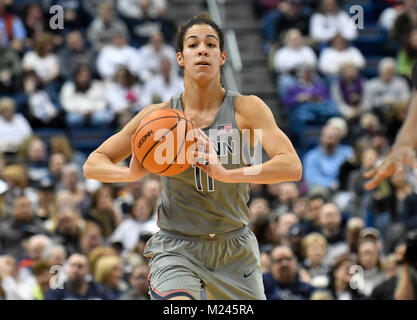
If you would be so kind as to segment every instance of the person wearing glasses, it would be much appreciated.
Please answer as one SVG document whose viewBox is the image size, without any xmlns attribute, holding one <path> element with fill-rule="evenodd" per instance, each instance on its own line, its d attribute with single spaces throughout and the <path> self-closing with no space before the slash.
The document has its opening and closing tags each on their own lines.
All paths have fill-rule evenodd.
<svg viewBox="0 0 417 320">
<path fill-rule="evenodd" d="M 298 262 L 291 248 L 284 246 L 276 246 L 271 252 L 271 261 L 270 272 L 263 275 L 265 293 L 267 300 L 305 300 L 309 299 L 315 290 L 311 285 L 306 282 L 307 280 L 304 278 L 302 270 L 298 270 Z"/>
</svg>

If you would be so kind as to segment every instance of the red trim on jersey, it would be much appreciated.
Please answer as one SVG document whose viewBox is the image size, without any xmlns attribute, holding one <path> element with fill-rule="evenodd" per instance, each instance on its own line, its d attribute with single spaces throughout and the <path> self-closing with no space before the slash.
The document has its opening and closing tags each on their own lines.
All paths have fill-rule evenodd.
<svg viewBox="0 0 417 320">
<path fill-rule="evenodd" d="M 176 289 L 168 292 L 164 294 L 160 292 L 153 286 L 151 278 L 151 273 L 149 273 L 148 279 L 149 283 L 151 286 L 152 290 L 162 297 L 164 297 L 170 294 L 177 292 L 183 292 L 187 293 L 192 296 L 195 300 L 197 300 L 193 294 L 188 291 L 184 289 Z"/>
</svg>

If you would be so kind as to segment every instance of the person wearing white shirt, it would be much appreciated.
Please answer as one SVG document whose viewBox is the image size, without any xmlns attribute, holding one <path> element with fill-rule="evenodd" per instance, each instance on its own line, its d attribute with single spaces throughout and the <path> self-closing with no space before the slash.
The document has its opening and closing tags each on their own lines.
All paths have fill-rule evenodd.
<svg viewBox="0 0 417 320">
<path fill-rule="evenodd" d="M 289 29 L 285 36 L 285 46 L 277 50 L 274 56 L 274 68 L 278 75 L 278 90 L 280 97 L 284 97 L 289 87 L 293 86 L 296 82 L 296 77 L 292 74 L 296 69 L 302 65 L 309 65 L 315 68 L 317 61 L 316 53 L 309 47 L 304 44 L 304 39 L 299 29 Z"/>
<path fill-rule="evenodd" d="M 128 45 L 126 38 L 122 33 L 114 33 L 111 44 L 104 47 L 99 53 L 97 59 L 97 68 L 98 72 L 102 78 L 107 79 L 113 78 L 120 66 L 124 66 L 128 68 L 131 73 L 136 74 L 141 77 L 143 66 L 139 58 L 137 49 Z"/>
<path fill-rule="evenodd" d="M 149 200 L 144 197 L 139 197 L 134 203 L 132 207 L 132 218 L 130 218 L 123 220 L 113 233 L 110 238 L 110 242 L 121 242 L 123 245 L 124 254 L 128 254 L 135 247 L 139 239 L 140 234 L 143 232 L 148 232 L 152 234 L 156 233 L 160 229 L 157 225 L 157 221 L 156 216 L 152 211 L 152 206 Z"/>
<path fill-rule="evenodd" d="M 312 15 L 310 19 L 310 35 L 313 41 L 321 43 L 328 42 L 338 34 L 342 35 L 346 39 L 350 41 L 356 39 L 358 35 L 357 29 L 350 16 L 346 12 L 339 8 L 335 0 L 322 0 L 320 6 L 320 11 Z"/>
<path fill-rule="evenodd" d="M 159 72 L 160 66 L 160 60 L 164 58 L 168 58 L 171 63 L 171 72 L 177 75 L 179 68 L 176 57 L 176 53 L 173 47 L 165 43 L 163 33 L 157 30 L 150 38 L 148 44 L 141 47 L 138 52 L 140 62 L 141 61 L 146 61 L 146 64 L 143 65 L 143 74 L 145 74 L 145 80 L 150 80 L 153 76 Z"/>
<path fill-rule="evenodd" d="M 74 77 L 74 81 L 67 81 L 62 87 L 60 93 L 60 101 L 65 111 L 67 111 L 67 116 L 66 120 L 69 125 L 79 125 L 84 123 L 87 118 L 91 118 L 92 123 L 95 125 L 108 124 L 113 120 L 114 116 L 112 111 L 107 109 L 107 104 L 105 88 L 103 82 L 91 79 L 91 71 L 87 65 L 81 65 L 75 73 Z"/>
<path fill-rule="evenodd" d="M 110 108 L 117 114 L 119 114 L 127 111 L 128 112 L 139 111 L 141 108 L 141 103 L 142 89 L 139 83 L 126 67 L 121 67 L 117 71 L 113 81 L 106 83 L 106 89 L 107 99 L 109 103 Z"/>
<path fill-rule="evenodd" d="M 178 75 L 174 75 L 171 71 L 171 62 L 166 58 L 160 61 L 161 69 L 161 73 L 153 77 L 152 80 L 147 83 L 144 88 L 143 100 L 142 101 L 144 107 L 150 104 L 169 100 L 173 96 L 177 95 L 184 91 L 184 82 L 182 78 Z"/>
<path fill-rule="evenodd" d="M 147 7 L 145 9 L 148 15 L 152 18 L 156 18 L 162 15 L 166 8 L 166 0 L 118 0 L 117 3 L 117 8 L 121 15 L 129 18 L 140 19 L 144 17 L 143 7 Z"/>
<path fill-rule="evenodd" d="M 22 61 L 22 65 L 24 70 L 34 70 L 44 83 L 47 83 L 55 79 L 60 73 L 59 60 L 56 54 L 53 53 L 54 47 L 52 40 L 54 40 L 50 34 L 45 34 L 36 42 L 36 51 L 29 51 L 24 54 Z"/>
<path fill-rule="evenodd" d="M 410 97 L 410 90 L 408 84 L 404 78 L 396 75 L 396 60 L 390 57 L 386 57 L 379 62 L 378 69 L 378 76 L 367 81 L 365 88 L 365 108 L 368 110 L 380 109 L 381 114 L 387 114 L 390 109 L 396 104 L 402 103 L 406 104 Z"/>
<path fill-rule="evenodd" d="M 27 138 L 32 135 L 32 129 L 28 121 L 21 114 L 15 113 L 15 108 L 16 108 L 14 100 L 10 98 L 1 98 L 0 101 L 0 152 L 15 153 L 17 152 L 20 146 L 25 140 Z"/>
<path fill-rule="evenodd" d="M 365 66 L 366 62 L 364 57 L 360 51 L 356 48 L 352 46 L 348 47 L 347 41 L 340 35 L 336 35 L 331 42 L 331 46 L 323 49 L 319 57 L 319 70 L 324 74 L 331 77 L 338 75 L 342 66 L 347 63 L 351 63 L 359 69 L 361 69 Z"/>
</svg>

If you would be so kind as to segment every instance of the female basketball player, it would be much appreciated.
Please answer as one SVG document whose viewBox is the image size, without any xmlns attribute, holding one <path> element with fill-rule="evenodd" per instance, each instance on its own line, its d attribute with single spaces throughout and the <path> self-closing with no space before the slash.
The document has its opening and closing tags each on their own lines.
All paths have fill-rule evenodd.
<svg viewBox="0 0 417 320">
<path fill-rule="evenodd" d="M 211 143 L 208 152 L 201 151 L 198 155 L 209 160 L 204 164 L 197 164 L 179 175 L 168 177 L 161 176 L 163 186 L 162 203 L 158 211 L 158 225 L 161 230 L 150 239 L 144 253 L 150 260 L 149 288 L 152 299 L 200 299 L 203 287 L 209 299 L 265 299 L 257 239 L 248 227 L 248 182 L 265 184 L 300 180 L 302 176 L 301 163 L 290 141 L 278 127 L 268 106 L 256 96 L 245 96 L 221 87 L 220 70 L 226 59 L 222 30 L 205 14 L 193 19 L 179 29 L 177 57 L 178 64 L 184 69 L 184 93 L 163 103 L 148 106 L 137 115 L 119 132 L 111 137 L 89 156 L 84 166 L 85 177 L 105 182 L 128 182 L 143 178 L 148 173 L 132 155 L 129 167 L 116 165 L 132 153 L 132 137 L 141 119 L 155 110 L 165 108 L 177 109 L 190 116 L 201 130 L 201 144 L 209 141 L 207 135 L 210 129 L 217 129 L 220 136 L 234 131 L 240 133 L 245 129 L 250 131 L 251 145 L 255 143 L 255 129 L 261 129 L 262 146 L 271 159 L 264 163 L 245 168 L 242 156 L 240 164 L 224 164 L 213 160 Z"/>
</svg>

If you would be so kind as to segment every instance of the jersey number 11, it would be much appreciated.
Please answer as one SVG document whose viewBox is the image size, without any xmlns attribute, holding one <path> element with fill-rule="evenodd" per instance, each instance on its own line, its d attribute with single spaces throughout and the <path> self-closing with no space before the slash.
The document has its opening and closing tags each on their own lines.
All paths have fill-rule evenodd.
<svg viewBox="0 0 417 320">
<path fill-rule="evenodd" d="M 197 190 L 202 192 L 204 191 L 202 185 L 201 169 L 195 166 L 194 167 L 194 173 L 196 186 Z M 214 180 L 208 174 L 207 176 L 207 191 L 210 192 L 214 192 Z"/>
</svg>

